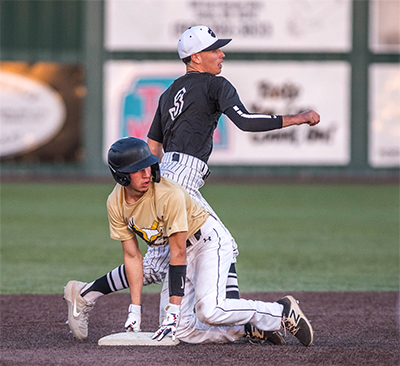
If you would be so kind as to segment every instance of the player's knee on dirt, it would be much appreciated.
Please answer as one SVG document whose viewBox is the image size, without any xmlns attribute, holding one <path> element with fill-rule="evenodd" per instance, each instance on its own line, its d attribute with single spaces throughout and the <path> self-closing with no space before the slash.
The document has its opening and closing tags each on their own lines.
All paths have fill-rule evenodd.
<svg viewBox="0 0 400 366">
<path fill-rule="evenodd" d="M 196 328 L 196 317 L 197 316 L 194 315 L 190 316 L 185 316 L 181 318 L 180 318 L 177 330 L 176 337 L 181 340 L 185 342 L 185 337 L 189 337 Z"/>
<path fill-rule="evenodd" d="M 199 301 L 197 305 L 196 306 L 196 313 L 197 317 L 201 323 L 202 323 L 209 326 L 215 325 L 216 326 L 223 323 L 223 314 L 221 310 L 217 308 L 215 303 L 211 301 L 210 302 L 204 301 L 204 299 L 200 301 Z"/>
</svg>

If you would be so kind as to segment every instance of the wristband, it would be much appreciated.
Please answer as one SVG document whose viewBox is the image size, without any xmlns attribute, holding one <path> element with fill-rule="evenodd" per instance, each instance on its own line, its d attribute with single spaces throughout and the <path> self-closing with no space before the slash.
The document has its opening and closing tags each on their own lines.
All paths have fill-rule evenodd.
<svg viewBox="0 0 400 366">
<path fill-rule="evenodd" d="M 170 263 L 169 268 L 169 296 L 177 296 L 182 297 L 184 296 L 184 292 L 186 275 L 186 265 L 171 265 Z"/>
</svg>

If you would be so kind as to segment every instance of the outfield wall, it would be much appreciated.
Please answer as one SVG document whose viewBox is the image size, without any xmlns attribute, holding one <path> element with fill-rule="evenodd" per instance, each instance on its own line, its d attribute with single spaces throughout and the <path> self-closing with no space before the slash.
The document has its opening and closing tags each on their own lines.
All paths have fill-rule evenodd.
<svg viewBox="0 0 400 366">
<path fill-rule="evenodd" d="M 266 133 L 245 133 L 239 130 L 225 117 L 221 118 L 215 136 L 215 149 L 210 161 L 214 176 L 264 176 L 388 178 L 398 176 L 400 160 L 400 6 L 395 0 L 343 0 L 227 1 L 217 0 L 188 2 L 183 0 L 125 1 L 117 0 L 95 1 L 35 1 L 0 2 L 1 39 L 0 88 L 2 98 L 0 118 L 1 174 L 55 174 L 108 175 L 105 159 L 107 149 L 114 140 L 127 135 L 145 138 L 160 94 L 185 69 L 175 53 L 176 39 L 189 24 L 207 24 L 222 38 L 232 37 L 233 41 L 224 50 L 226 54 L 223 73 L 236 87 L 244 103 L 250 111 L 279 114 L 290 114 L 312 108 L 320 113 L 322 122 L 315 129 L 304 126 Z"/>
</svg>

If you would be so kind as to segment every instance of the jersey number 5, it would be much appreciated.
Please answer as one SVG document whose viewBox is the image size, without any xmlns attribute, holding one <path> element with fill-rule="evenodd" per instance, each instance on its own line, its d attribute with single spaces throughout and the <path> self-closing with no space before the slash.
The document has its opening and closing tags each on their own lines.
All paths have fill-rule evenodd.
<svg viewBox="0 0 400 366">
<path fill-rule="evenodd" d="M 186 92 L 186 90 L 184 86 L 183 88 L 178 91 L 174 98 L 174 107 L 170 108 L 169 111 L 172 121 L 174 121 L 181 113 L 183 109 L 184 101 L 183 102 L 183 97 Z"/>
</svg>

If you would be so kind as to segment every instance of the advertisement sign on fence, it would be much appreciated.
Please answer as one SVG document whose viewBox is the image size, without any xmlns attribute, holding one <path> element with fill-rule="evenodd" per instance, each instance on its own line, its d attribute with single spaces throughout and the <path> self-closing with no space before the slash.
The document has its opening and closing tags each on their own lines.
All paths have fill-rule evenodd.
<svg viewBox="0 0 400 366">
<path fill-rule="evenodd" d="M 351 49 L 351 0 L 236 0 L 232 1 L 220 0 L 195 1 L 179 0 L 107 0 L 105 19 L 105 47 L 110 51 L 138 50 L 175 51 L 179 36 L 189 27 L 195 25 L 208 25 L 221 38 L 233 38 L 230 51 L 327 51 L 346 52 Z"/>
<path fill-rule="evenodd" d="M 393 64 L 375 64 L 370 67 L 370 109 L 369 114 L 370 118 L 369 125 L 369 162 L 371 166 L 377 168 L 396 167 L 400 167 L 400 66 Z"/>
<path fill-rule="evenodd" d="M 226 116 L 222 116 L 214 136 L 215 144 L 209 163 L 221 165 L 345 165 L 349 163 L 350 155 L 349 85 L 349 66 L 344 62 L 229 62 L 224 67 L 223 74 L 237 89 L 244 105 L 252 112 L 275 114 L 293 114 L 310 109 L 316 110 L 321 116 L 321 122 L 317 127 L 297 126 L 269 132 L 251 133 L 240 131 Z M 112 143 L 120 137 L 131 135 L 145 139 L 157 107 L 158 97 L 174 79 L 184 73 L 184 65 L 180 62 L 154 62 L 110 61 L 105 64 L 105 125 L 104 156 Z"/>
<path fill-rule="evenodd" d="M 35 149 L 51 140 L 60 130 L 65 121 L 65 106 L 59 94 L 54 91 L 47 85 L 31 78 L 16 73 L 0 70 L 0 96 L 1 100 L 0 109 L 0 157 L 18 154 Z"/>
<path fill-rule="evenodd" d="M 82 160 L 83 150 L 81 134 L 82 130 L 82 107 L 86 89 L 84 85 L 84 74 L 83 69 L 80 65 L 39 62 L 35 63 L 17 62 L 0 62 L 0 161 L 5 162 L 19 162 L 28 164 L 77 162 Z"/>
</svg>

